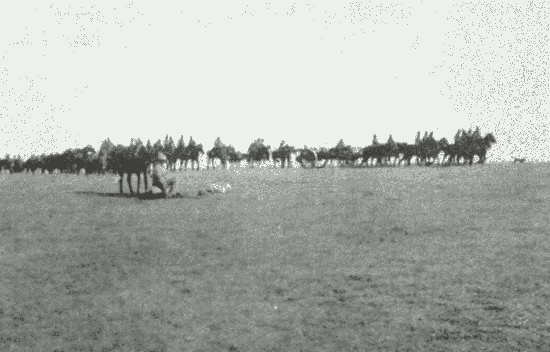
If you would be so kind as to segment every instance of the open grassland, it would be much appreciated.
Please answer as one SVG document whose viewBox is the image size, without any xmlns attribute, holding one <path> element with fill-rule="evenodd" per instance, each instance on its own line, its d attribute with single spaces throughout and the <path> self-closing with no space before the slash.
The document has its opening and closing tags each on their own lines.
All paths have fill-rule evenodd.
<svg viewBox="0 0 550 352">
<path fill-rule="evenodd" d="M 0 351 L 482 351 L 550 351 L 550 164 L 527 164 L 440 168 L 321 169 L 205 171 L 177 174 L 178 191 L 190 194 L 187 198 L 149 201 L 117 196 L 118 182 L 113 176 L 36 175 L 0 175 Z M 228 195 L 190 196 L 211 182 L 230 182 L 234 187 Z"/>
</svg>

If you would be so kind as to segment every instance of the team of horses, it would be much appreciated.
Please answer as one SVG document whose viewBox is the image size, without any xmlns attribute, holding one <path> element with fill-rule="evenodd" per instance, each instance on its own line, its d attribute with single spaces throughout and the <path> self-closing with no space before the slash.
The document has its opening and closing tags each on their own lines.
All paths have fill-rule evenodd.
<svg viewBox="0 0 550 352">
<path fill-rule="evenodd" d="M 457 143 L 450 144 L 445 137 L 437 141 L 431 136 L 415 144 L 397 143 L 374 144 L 366 147 L 359 151 L 354 151 L 351 146 L 343 146 L 326 149 L 321 149 L 315 152 L 306 148 L 300 150 L 296 160 L 303 167 L 310 167 L 323 168 L 330 162 L 336 161 L 342 166 L 362 167 L 369 166 L 394 166 L 404 164 L 410 167 L 412 159 L 416 157 L 416 164 L 427 166 L 437 163 L 446 166 L 453 164 L 459 165 L 461 160 L 466 164 L 472 165 L 476 155 L 480 164 L 485 163 L 487 152 L 496 141 L 494 136 L 490 133 L 483 137 L 477 138 L 471 136 L 464 131 L 463 138 Z M 443 153 L 443 157 L 440 161 L 440 153 Z M 357 163 L 361 158 L 361 163 Z"/>
<path fill-rule="evenodd" d="M 342 139 L 336 147 L 316 149 L 292 147 L 282 141 L 278 148 L 273 150 L 260 139 L 251 144 L 247 153 L 239 153 L 234 147 L 223 145 L 218 139 L 213 148 L 206 152 L 208 170 L 211 166 L 215 170 L 215 160 L 218 159 L 222 168 L 227 168 L 228 164 L 239 163 L 246 160 L 252 168 L 258 163 L 272 160 L 274 164 L 280 163 L 281 168 L 290 167 L 292 155 L 296 155 L 296 162 L 304 168 L 322 168 L 335 162 L 342 167 L 396 166 L 403 164 L 410 166 L 412 159 L 416 157 L 416 164 L 426 166 L 436 163 L 446 166 L 453 164 L 459 165 L 461 160 L 466 164 L 472 165 L 474 158 L 478 156 L 478 163 L 484 164 L 487 152 L 496 141 L 490 132 L 482 138 L 479 134 L 463 131 L 452 145 L 444 138 L 436 140 L 431 133 L 414 144 L 402 143 L 395 143 L 391 137 L 386 144 L 375 143 L 359 150 L 343 143 Z M 94 173 L 99 175 L 108 172 L 120 175 L 119 190 L 123 194 L 123 177 L 125 173 L 130 193 L 135 194 L 130 181 L 133 173 L 138 178 L 137 193 L 139 194 L 142 174 L 146 191 L 148 187 L 148 170 L 157 159 L 159 150 L 155 150 L 138 142 L 129 146 L 113 145 L 107 151 L 101 150 L 97 154 L 92 146 L 78 149 L 69 149 L 62 153 L 49 154 L 38 157 L 33 155 L 23 162 L 20 158 L 10 158 L 0 159 L 0 169 L 6 169 L 13 173 L 25 171 L 34 173 L 38 171 L 52 173 L 56 170 L 63 173 L 79 173 L 83 168 L 87 176 Z M 180 170 L 187 166 L 190 160 L 192 170 L 199 169 L 199 156 L 205 154 L 203 146 L 193 141 L 177 155 L 173 154 L 168 158 L 169 168 L 175 170 L 175 161 L 180 160 Z M 526 160 L 517 158 L 513 161 L 522 163 Z M 443 158 L 439 159 L 442 152 Z"/>
</svg>

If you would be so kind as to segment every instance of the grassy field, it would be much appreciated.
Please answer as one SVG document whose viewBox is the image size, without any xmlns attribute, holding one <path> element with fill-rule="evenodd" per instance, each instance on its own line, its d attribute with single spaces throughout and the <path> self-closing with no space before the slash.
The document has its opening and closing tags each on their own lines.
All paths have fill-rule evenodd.
<svg viewBox="0 0 550 352">
<path fill-rule="evenodd" d="M 504 165 L 444 168 L 407 168 L 291 170 L 265 169 L 177 173 L 178 191 L 188 194 L 186 198 L 150 201 L 118 196 L 118 180 L 112 176 L 36 175 L 0 175 L 0 351 L 502 351 L 550 351 L 550 164 Z M 230 182 L 234 188 L 226 195 L 192 196 L 211 182 Z"/>
</svg>

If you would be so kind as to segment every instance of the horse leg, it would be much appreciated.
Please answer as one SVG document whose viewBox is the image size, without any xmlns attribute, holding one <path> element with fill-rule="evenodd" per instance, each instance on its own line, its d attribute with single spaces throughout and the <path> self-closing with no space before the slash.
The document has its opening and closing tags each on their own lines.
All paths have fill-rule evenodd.
<svg viewBox="0 0 550 352">
<path fill-rule="evenodd" d="M 143 171 L 144 188 L 144 193 L 147 192 L 148 186 L 148 180 L 147 171 L 145 168 Z"/>
<path fill-rule="evenodd" d="M 132 172 L 128 172 L 127 175 L 127 183 L 128 183 L 131 195 L 133 195 L 134 194 L 131 183 L 131 178 Z M 139 179 L 139 176 L 138 177 Z"/>
<path fill-rule="evenodd" d="M 120 179 L 119 180 L 119 186 L 120 194 L 123 194 L 123 173 L 121 173 L 119 172 Z"/>
</svg>

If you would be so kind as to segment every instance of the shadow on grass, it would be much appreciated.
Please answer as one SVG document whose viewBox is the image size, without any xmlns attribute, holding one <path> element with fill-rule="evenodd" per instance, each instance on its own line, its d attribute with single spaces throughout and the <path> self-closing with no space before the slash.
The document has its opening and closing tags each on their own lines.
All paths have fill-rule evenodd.
<svg viewBox="0 0 550 352">
<path fill-rule="evenodd" d="M 80 191 L 77 191 L 76 194 L 91 196 L 109 197 L 122 198 L 131 198 L 141 200 L 160 200 L 185 199 L 199 199 L 200 197 L 195 195 L 183 194 L 179 193 L 173 196 L 167 197 L 161 194 L 154 194 L 150 192 L 142 193 L 133 195 L 129 193 L 109 192 Z"/>
<path fill-rule="evenodd" d="M 76 191 L 75 193 L 77 194 L 88 195 L 106 197 L 128 198 L 135 198 L 136 196 L 137 195 L 132 195 L 128 193 L 110 192 L 104 192 L 84 191 Z"/>
</svg>

